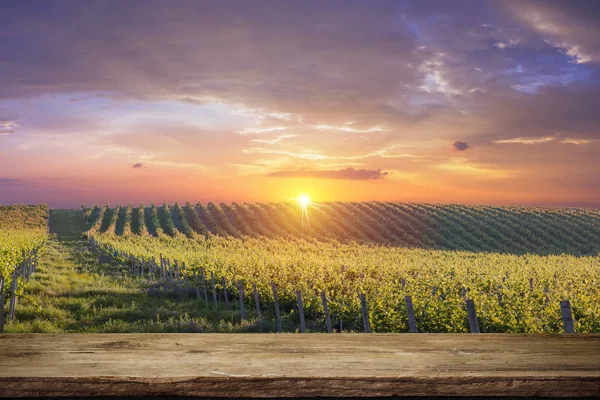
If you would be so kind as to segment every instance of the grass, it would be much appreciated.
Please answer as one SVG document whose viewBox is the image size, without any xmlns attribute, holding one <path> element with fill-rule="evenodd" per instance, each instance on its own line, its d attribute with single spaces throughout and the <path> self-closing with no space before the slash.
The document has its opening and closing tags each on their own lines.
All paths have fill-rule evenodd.
<svg viewBox="0 0 600 400">
<path fill-rule="evenodd" d="M 26 286 L 25 295 L 19 298 L 15 321 L 6 326 L 5 332 L 223 332 L 245 332 L 274 331 L 273 321 L 264 320 L 258 321 L 250 311 L 248 320 L 241 321 L 237 310 L 226 311 L 223 303 L 218 310 L 196 298 L 195 291 L 187 293 L 175 292 L 170 288 L 153 281 L 132 277 L 126 266 L 100 256 L 91 249 L 81 235 L 88 227 L 80 211 L 62 210 L 52 210 L 50 218 L 51 235 L 40 259 L 38 269 Z"/>
</svg>

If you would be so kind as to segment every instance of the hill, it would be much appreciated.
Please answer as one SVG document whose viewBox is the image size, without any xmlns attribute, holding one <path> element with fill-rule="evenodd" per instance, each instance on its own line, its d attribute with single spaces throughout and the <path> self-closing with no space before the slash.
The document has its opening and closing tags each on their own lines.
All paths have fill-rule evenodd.
<svg viewBox="0 0 600 400">
<path fill-rule="evenodd" d="M 355 203 L 343 202 L 312 204 L 308 209 L 308 220 L 302 221 L 301 205 L 292 203 L 215 204 L 188 204 L 182 207 L 178 204 L 146 207 L 118 206 L 112 209 L 107 205 L 86 210 L 86 217 L 93 225 L 89 233 L 113 233 L 117 235 L 129 235 L 176 236 L 215 235 L 227 237 L 262 237 L 292 240 L 303 238 L 308 241 L 374 244 L 390 246 L 446 250 L 460 250 L 478 252 L 495 252 L 517 254 L 555 254 L 594 255 L 600 253 L 600 209 L 547 208 L 535 207 L 506 207 L 370 202 Z"/>
</svg>

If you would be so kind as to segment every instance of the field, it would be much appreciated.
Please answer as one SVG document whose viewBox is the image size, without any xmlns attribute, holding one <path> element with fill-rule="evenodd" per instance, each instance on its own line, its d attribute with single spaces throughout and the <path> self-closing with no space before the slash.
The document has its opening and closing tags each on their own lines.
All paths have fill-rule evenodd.
<svg viewBox="0 0 600 400">
<path fill-rule="evenodd" d="M 327 320 L 321 295 L 325 295 L 333 329 L 359 332 L 365 329 L 359 295 L 363 293 L 372 332 L 407 332 L 411 329 L 405 296 L 411 297 L 418 332 L 469 332 L 465 299 L 473 299 L 481 332 L 563 332 L 560 300 L 570 300 L 576 332 L 600 332 L 600 210 L 385 203 L 326 203 L 309 208 L 309 221 L 301 221 L 301 206 L 289 203 L 257 204 L 189 204 L 184 205 L 95 207 L 78 210 L 51 210 L 50 215 L 50 235 L 40 256 L 40 265 L 19 300 L 15 321 L 6 327 L 7 332 L 257 332 L 278 331 L 273 283 L 277 290 L 282 331 L 295 332 L 300 327 L 297 293 L 302 295 L 306 329 L 310 332 L 327 332 Z M 12 217 L 5 210 L 4 233 L 12 218 L 12 232 L 21 220 L 21 230 L 36 238 L 29 247 L 36 247 L 46 237 L 46 208 L 12 208 Z M 254 287 L 259 298 L 261 315 L 255 310 Z M 243 291 L 245 318 L 241 317 L 240 286 Z M 28 219 L 15 218 L 14 209 L 26 214 Z"/>
<path fill-rule="evenodd" d="M 0 206 L 0 283 L 5 283 L 10 282 L 12 276 L 18 266 L 37 249 L 42 245 L 46 238 L 48 209 L 46 205 L 38 206 Z M 7 286 L 4 291 L 0 284 L 0 296 L 9 288 Z"/>
<path fill-rule="evenodd" d="M 464 303 L 466 297 L 474 300 L 481 330 L 485 332 L 558 332 L 562 330 L 559 300 L 571 300 L 577 332 L 600 332 L 600 214 L 597 210 L 508 207 L 481 207 L 386 203 L 343 203 L 325 204 L 309 209 L 310 223 L 300 221 L 301 209 L 297 204 L 187 204 L 183 206 L 97 207 L 85 211 L 92 226 L 88 233 L 110 254 L 117 253 L 124 264 L 133 257 L 139 260 L 158 260 L 161 256 L 178 264 L 177 271 L 193 285 L 200 285 L 201 269 L 208 277 L 211 272 L 217 279 L 216 289 L 222 291 L 224 281 L 230 297 L 237 298 L 239 280 L 248 296 L 246 309 L 251 308 L 252 284 L 256 284 L 260 298 L 268 308 L 274 301 L 271 282 L 277 286 L 279 302 L 284 315 L 283 324 L 290 330 L 298 329 L 297 289 L 304 297 L 304 310 L 312 330 L 325 330 L 321 292 L 325 292 L 333 322 L 349 330 L 363 330 L 359 294 L 364 294 L 367 300 L 372 330 L 379 332 L 401 332 L 409 330 L 404 298 L 411 295 L 416 315 L 417 329 L 422 332 L 465 332 L 469 330 Z"/>
<path fill-rule="evenodd" d="M 88 233 L 113 233 L 118 236 L 138 235 L 160 237 L 194 237 L 211 234 L 225 237 L 242 238 L 255 237 L 290 240 L 304 239 L 310 243 L 331 242 L 369 244 L 442 250 L 462 250 L 472 252 L 491 252 L 515 254 L 547 254 L 597 255 L 600 250 L 600 209 L 586 209 L 474 206 L 367 202 L 357 203 L 340 203 L 316 204 L 308 208 L 309 220 L 302 222 L 300 205 L 293 203 L 218 204 L 212 203 L 180 206 L 179 204 L 133 208 L 129 206 L 110 208 L 106 205 L 85 210 L 86 218 L 94 224 Z"/>
</svg>

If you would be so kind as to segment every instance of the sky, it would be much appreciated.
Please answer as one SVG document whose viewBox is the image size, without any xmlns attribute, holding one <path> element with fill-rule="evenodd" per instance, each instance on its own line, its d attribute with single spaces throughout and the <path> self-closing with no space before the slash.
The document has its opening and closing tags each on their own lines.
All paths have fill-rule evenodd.
<svg viewBox="0 0 600 400">
<path fill-rule="evenodd" d="M 170 1 L 140 0 L 0 1 L 0 203 L 47 203 L 52 207 L 77 207 L 81 204 L 220 201 L 282 201 L 306 192 L 313 201 L 405 201 L 477 204 L 528 204 L 600 207 L 600 1 L 509 0 L 329 1 Z"/>
</svg>

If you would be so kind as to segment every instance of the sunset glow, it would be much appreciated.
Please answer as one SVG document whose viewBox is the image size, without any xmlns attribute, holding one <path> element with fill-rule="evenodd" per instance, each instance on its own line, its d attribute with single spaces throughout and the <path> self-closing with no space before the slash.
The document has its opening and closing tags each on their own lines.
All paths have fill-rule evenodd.
<svg viewBox="0 0 600 400">
<path fill-rule="evenodd" d="M 600 2 L 577 3 L 534 0 L 449 2 L 445 0 L 413 1 L 242 2 L 175 2 L 130 0 L 126 2 L 32 1 L 3 2 L 0 7 L 3 22 L 0 46 L 9 57 L 0 69 L 0 203 L 47 203 L 52 207 L 77 207 L 82 203 L 243 202 L 294 201 L 296 193 L 311 193 L 313 202 L 366 200 L 482 204 L 600 205 L 600 45 Z"/>
<path fill-rule="evenodd" d="M 298 202 L 304 207 L 305 207 L 310 204 L 310 199 L 308 195 L 304 194 L 298 197 Z"/>
</svg>

